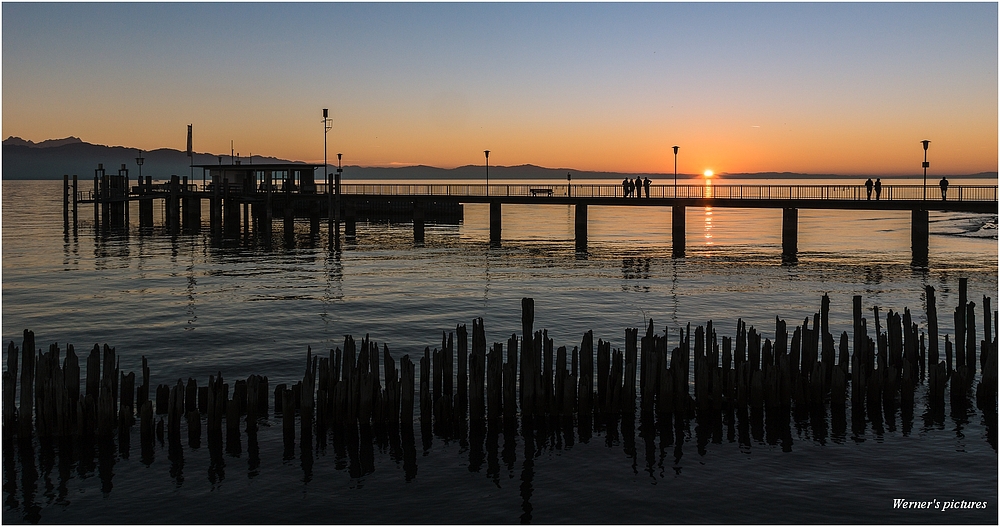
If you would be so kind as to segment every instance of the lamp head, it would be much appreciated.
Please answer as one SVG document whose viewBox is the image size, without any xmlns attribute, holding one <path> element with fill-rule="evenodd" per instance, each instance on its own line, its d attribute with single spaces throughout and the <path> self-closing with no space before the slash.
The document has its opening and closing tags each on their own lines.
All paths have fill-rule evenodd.
<svg viewBox="0 0 1000 527">
<path fill-rule="evenodd" d="M 484 152 L 486 159 L 488 159 L 490 151 L 491 150 L 484 150 Z"/>
<path fill-rule="evenodd" d="M 321 111 L 323 111 L 323 117 L 324 119 L 328 118 L 328 110 L 329 109 L 325 108 Z"/>
<path fill-rule="evenodd" d="M 678 153 L 679 148 L 680 147 L 675 145 L 675 146 L 672 147 L 675 155 Z"/>
<path fill-rule="evenodd" d="M 921 143 L 923 144 L 923 148 L 925 151 L 928 150 L 928 146 L 931 141 L 929 140 L 922 140 Z"/>
</svg>

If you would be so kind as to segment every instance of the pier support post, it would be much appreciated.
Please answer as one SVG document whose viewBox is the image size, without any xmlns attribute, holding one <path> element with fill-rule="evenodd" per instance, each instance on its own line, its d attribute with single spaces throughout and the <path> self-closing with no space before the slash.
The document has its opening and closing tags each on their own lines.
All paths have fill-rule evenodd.
<svg viewBox="0 0 1000 527">
<path fill-rule="evenodd" d="M 226 238 L 239 238 L 242 226 L 241 217 L 241 203 L 238 197 L 228 192 L 223 202 L 223 212 L 224 216 L 223 223 Z"/>
<path fill-rule="evenodd" d="M 288 193 L 286 192 L 283 213 L 283 228 L 286 245 L 290 245 L 294 240 L 294 206 Z"/>
<path fill-rule="evenodd" d="M 424 209 L 424 205 L 422 201 L 418 200 L 414 200 L 413 205 L 413 223 L 414 243 L 423 243 L 425 238 Z"/>
<path fill-rule="evenodd" d="M 103 174 L 101 178 L 101 185 L 102 207 L 101 213 L 102 221 L 102 229 L 109 229 L 112 225 L 112 204 L 110 198 L 111 194 L 110 189 L 110 181 L 107 174 Z"/>
<path fill-rule="evenodd" d="M 140 181 L 139 221 L 140 233 L 145 233 L 152 230 L 153 226 L 153 200 L 150 196 L 151 190 L 151 176 L 146 176 L 144 181 Z"/>
<path fill-rule="evenodd" d="M 221 208 L 221 202 L 219 184 L 217 181 L 213 181 L 213 189 L 209 199 L 210 203 L 210 215 L 209 219 L 210 225 L 210 231 L 213 236 L 219 236 L 221 233 L 222 215 Z"/>
<path fill-rule="evenodd" d="M 319 236 L 320 228 L 320 218 L 319 203 L 318 199 L 313 199 L 308 202 L 308 207 L 310 222 L 310 236 L 314 238 Z"/>
<path fill-rule="evenodd" d="M 63 220 L 64 234 L 68 233 L 69 227 L 69 175 L 64 173 L 63 184 Z"/>
<path fill-rule="evenodd" d="M 587 205 L 583 203 L 577 203 L 575 206 L 575 248 L 577 253 L 587 253 L 587 236 L 588 212 Z"/>
<path fill-rule="evenodd" d="M 350 238 L 352 239 L 356 237 L 356 208 L 355 203 L 351 200 L 347 200 L 345 203 L 345 238 Z"/>
<path fill-rule="evenodd" d="M 783 208 L 782 219 L 782 259 L 783 263 L 793 263 L 797 261 L 797 226 L 798 208 Z"/>
<path fill-rule="evenodd" d="M 131 195 L 130 181 L 128 175 L 128 171 L 125 167 L 126 165 L 122 163 L 122 169 L 119 174 L 123 176 L 123 181 L 119 184 L 123 184 L 122 192 L 123 202 L 122 206 L 123 210 L 122 211 L 124 226 L 127 232 L 130 222 L 130 193 Z"/>
<path fill-rule="evenodd" d="M 187 177 L 184 177 L 182 195 L 184 196 L 182 200 L 183 218 L 182 227 L 185 232 L 197 232 L 200 230 L 201 212 L 200 198 L 189 191 Z"/>
<path fill-rule="evenodd" d="M 672 208 L 672 253 L 673 257 L 685 257 L 685 247 L 686 241 L 685 237 L 686 227 L 685 225 L 686 213 L 684 205 L 674 205 Z"/>
<path fill-rule="evenodd" d="M 912 265 L 922 267 L 928 265 L 929 243 L 929 214 L 927 210 L 913 210 L 911 216 L 911 237 Z"/>
<path fill-rule="evenodd" d="M 72 189 L 72 214 L 73 228 L 75 234 L 77 229 L 78 209 L 78 177 L 75 173 L 72 177 L 73 177 Z"/>
<path fill-rule="evenodd" d="M 177 234 L 180 228 L 179 216 L 180 208 L 179 195 L 180 178 L 176 175 L 171 176 L 168 196 L 166 200 L 168 230 L 172 234 Z"/>
<path fill-rule="evenodd" d="M 101 178 L 100 174 L 104 172 L 103 164 L 99 164 L 95 172 L 93 193 L 94 213 L 94 222 L 95 230 L 99 230 L 101 226 L 101 217 L 100 213 L 101 195 L 100 193 L 101 189 L 100 184 Z"/>
<path fill-rule="evenodd" d="M 499 247 L 501 244 L 501 203 L 498 201 L 490 201 L 490 245 L 494 247 Z"/>
</svg>

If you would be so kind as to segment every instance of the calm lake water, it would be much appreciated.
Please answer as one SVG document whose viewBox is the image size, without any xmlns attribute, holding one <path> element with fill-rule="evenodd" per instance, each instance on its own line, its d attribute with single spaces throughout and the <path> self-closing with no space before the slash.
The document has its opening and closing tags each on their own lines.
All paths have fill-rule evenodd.
<svg viewBox="0 0 1000 527">
<path fill-rule="evenodd" d="M 734 336 L 739 317 L 771 339 L 776 316 L 794 326 L 818 311 L 823 293 L 831 297 L 830 327 L 835 336 L 851 330 L 852 296 L 861 294 L 866 312 L 910 309 L 921 330 L 926 330 L 925 285 L 935 286 L 941 335 L 952 333 L 959 278 L 965 277 L 981 323 L 982 296 L 998 301 L 997 215 L 931 213 L 929 268 L 911 268 L 909 211 L 799 211 L 799 263 L 781 265 L 781 210 L 687 209 L 687 257 L 671 258 L 671 210 L 646 207 L 589 207 L 589 253 L 580 256 L 574 251 L 572 206 L 504 206 L 502 248 L 489 248 L 489 207 L 467 203 L 461 225 L 427 225 L 425 244 L 414 246 L 410 224 L 358 224 L 357 239 L 329 252 L 324 224 L 320 238 L 310 239 L 307 221 L 296 225 L 295 246 L 285 247 L 278 219 L 272 248 L 214 240 L 208 233 L 181 236 L 94 233 L 91 208 L 82 207 L 78 234 L 62 234 L 61 181 L 3 181 L 3 340 L 19 346 L 24 328 L 35 332 L 38 345 L 74 343 L 78 354 L 98 343 L 115 346 L 124 372 L 140 370 L 141 355 L 148 357 L 154 385 L 194 376 L 201 386 L 218 371 L 228 380 L 267 374 L 271 386 L 300 380 L 307 347 L 320 354 L 342 345 L 346 334 L 386 343 L 395 359 L 440 345 L 442 334 L 483 316 L 489 343 L 520 333 L 520 299 L 535 298 L 535 329 L 547 328 L 557 347 L 578 345 L 586 330 L 622 349 L 625 327 L 643 327 L 650 318 L 659 332 L 712 321 L 721 335 Z M 414 424 L 415 436 L 284 449 L 280 425 L 262 429 L 258 444 L 227 453 L 208 445 L 139 453 L 138 430 L 128 452 L 115 445 L 4 447 L 4 522 L 85 523 L 940 523 L 997 523 L 997 426 L 975 409 L 928 413 L 921 386 L 913 416 L 895 415 L 883 425 L 857 430 L 837 414 L 745 415 L 670 423 L 605 423 L 599 427 L 555 426 L 513 434 L 494 431 L 445 440 Z M 985 510 L 920 511 L 892 509 L 895 498 L 988 501 Z"/>
</svg>

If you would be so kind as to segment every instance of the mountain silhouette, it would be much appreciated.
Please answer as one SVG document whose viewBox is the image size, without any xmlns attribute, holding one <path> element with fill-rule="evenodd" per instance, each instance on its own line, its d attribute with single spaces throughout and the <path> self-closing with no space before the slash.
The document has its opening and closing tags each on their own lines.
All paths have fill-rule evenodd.
<svg viewBox="0 0 1000 527">
<path fill-rule="evenodd" d="M 107 173 L 115 173 L 123 163 L 133 178 L 139 174 L 136 159 L 139 155 L 139 149 L 120 146 L 109 146 L 87 143 L 75 137 L 55 140 L 48 140 L 37 143 L 12 136 L 2 142 L 3 161 L 3 179 L 11 180 L 30 179 L 61 179 L 64 174 L 92 178 L 99 163 L 103 165 Z M 193 160 L 187 156 L 185 151 L 167 148 L 141 152 L 144 162 L 142 169 L 143 176 L 151 176 L 155 179 L 166 179 L 173 175 L 186 175 L 190 173 L 189 164 L 219 164 L 219 155 L 194 152 Z M 254 155 L 252 162 L 257 163 L 293 163 L 293 161 Z M 222 163 L 231 164 L 231 156 L 226 155 L 222 157 Z M 200 180 L 202 170 L 196 169 L 193 174 Z M 245 165 L 249 160 L 242 156 L 241 161 Z"/>
</svg>

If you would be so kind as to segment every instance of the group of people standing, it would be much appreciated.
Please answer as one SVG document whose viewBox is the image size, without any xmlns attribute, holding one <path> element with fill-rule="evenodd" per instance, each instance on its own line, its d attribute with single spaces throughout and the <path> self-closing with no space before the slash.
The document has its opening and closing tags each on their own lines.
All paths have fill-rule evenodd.
<svg viewBox="0 0 1000 527">
<path fill-rule="evenodd" d="M 624 198 L 631 197 L 634 193 L 634 197 L 641 198 L 643 189 L 644 187 L 646 199 L 650 197 L 650 189 L 651 181 L 648 176 L 644 178 L 637 176 L 634 181 L 626 177 L 622 182 Z"/>
<path fill-rule="evenodd" d="M 873 183 L 872 179 L 869 177 L 865 183 L 867 194 L 867 200 L 871 200 L 873 187 L 875 191 L 876 200 L 880 199 L 882 184 L 880 178 L 876 178 L 876 181 Z"/>
<path fill-rule="evenodd" d="M 873 189 L 875 193 L 875 199 L 879 201 L 882 188 L 882 184 L 880 178 L 876 178 L 874 182 L 869 177 L 865 183 L 867 194 L 867 199 L 871 200 Z M 939 188 L 940 186 L 942 200 L 945 201 L 946 199 L 949 183 L 946 177 L 942 177 L 939 183 Z"/>
</svg>

